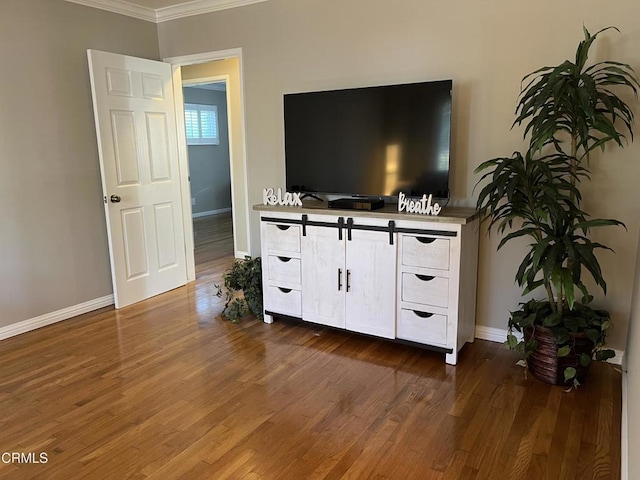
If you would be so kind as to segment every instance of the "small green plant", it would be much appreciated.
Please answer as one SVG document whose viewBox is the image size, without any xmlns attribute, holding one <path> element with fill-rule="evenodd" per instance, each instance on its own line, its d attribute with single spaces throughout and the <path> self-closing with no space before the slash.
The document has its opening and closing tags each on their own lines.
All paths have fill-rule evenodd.
<svg viewBox="0 0 640 480">
<path fill-rule="evenodd" d="M 261 258 L 257 257 L 253 258 L 247 256 L 241 260 L 236 259 L 233 264 L 223 275 L 224 285 L 215 285 L 217 291 L 216 295 L 220 298 L 225 297 L 225 305 L 222 314 L 223 318 L 236 323 L 242 318 L 250 314 L 253 314 L 262 320 L 263 316 L 263 304 Z"/>
</svg>

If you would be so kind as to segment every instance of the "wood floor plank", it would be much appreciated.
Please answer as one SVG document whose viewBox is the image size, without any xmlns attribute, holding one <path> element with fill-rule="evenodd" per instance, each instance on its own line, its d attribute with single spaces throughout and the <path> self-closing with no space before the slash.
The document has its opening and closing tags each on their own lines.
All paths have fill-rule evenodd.
<svg viewBox="0 0 640 480">
<path fill-rule="evenodd" d="M 215 296 L 215 285 L 233 261 L 231 222 L 228 215 L 194 221 L 196 236 L 197 282 L 117 311 L 109 307 L 0 342 L 0 451 L 46 451 L 48 464 L 0 464 L 0 479 L 222 479 L 420 479 L 619 479 L 620 469 L 621 374 L 616 367 L 594 364 L 589 379 L 579 390 L 568 393 L 530 378 L 525 380 L 515 355 L 498 344 L 479 340 L 463 349 L 456 367 L 445 365 L 444 355 L 323 327 L 279 318 L 271 326 L 252 318 L 233 325 L 219 317 L 224 303 Z"/>
</svg>

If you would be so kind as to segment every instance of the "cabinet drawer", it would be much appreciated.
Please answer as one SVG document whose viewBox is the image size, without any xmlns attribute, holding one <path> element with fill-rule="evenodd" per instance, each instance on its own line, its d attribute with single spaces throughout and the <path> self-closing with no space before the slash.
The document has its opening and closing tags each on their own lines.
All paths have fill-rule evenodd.
<svg viewBox="0 0 640 480">
<path fill-rule="evenodd" d="M 431 345 L 446 346 L 447 340 L 447 316 L 406 309 L 401 309 L 398 320 L 397 331 L 397 338 L 408 340 Z"/>
<path fill-rule="evenodd" d="M 265 309 L 274 313 L 293 316 L 300 318 L 302 310 L 301 305 L 301 292 L 298 290 L 287 289 L 271 286 L 267 286 L 265 289 L 264 302 L 265 300 Z"/>
<path fill-rule="evenodd" d="M 406 272 L 402 274 L 402 300 L 408 302 L 444 307 L 448 307 L 448 301 L 449 279 L 444 277 L 421 275 Z"/>
<path fill-rule="evenodd" d="M 450 256 L 450 240 L 446 238 L 438 238 L 427 236 L 419 236 L 403 235 L 402 240 L 402 265 L 420 267 L 443 270 L 449 270 Z"/>
<path fill-rule="evenodd" d="M 270 223 L 266 225 L 266 243 L 269 250 L 300 253 L 300 225 L 274 224 Z"/>
<path fill-rule="evenodd" d="M 299 285 L 301 282 L 301 266 L 300 259 L 280 256 L 274 256 L 270 255 L 268 258 L 268 277 L 270 281 L 279 282 L 284 282 L 290 284 L 295 284 Z"/>
</svg>

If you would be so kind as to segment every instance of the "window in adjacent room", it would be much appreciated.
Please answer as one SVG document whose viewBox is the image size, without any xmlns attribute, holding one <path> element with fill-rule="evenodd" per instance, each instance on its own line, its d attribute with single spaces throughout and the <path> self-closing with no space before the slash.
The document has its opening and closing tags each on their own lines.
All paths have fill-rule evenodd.
<svg viewBox="0 0 640 480">
<path fill-rule="evenodd" d="M 195 104 L 185 104 L 185 120 L 187 140 L 187 145 L 218 145 L 219 143 L 217 106 L 213 105 Z"/>
</svg>

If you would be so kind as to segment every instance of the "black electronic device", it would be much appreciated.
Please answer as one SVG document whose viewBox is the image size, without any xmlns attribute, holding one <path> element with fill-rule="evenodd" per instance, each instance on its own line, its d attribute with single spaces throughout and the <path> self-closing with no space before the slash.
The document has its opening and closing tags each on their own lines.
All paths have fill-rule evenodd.
<svg viewBox="0 0 640 480">
<path fill-rule="evenodd" d="M 284 107 L 286 186 L 288 190 L 312 193 L 378 197 L 393 197 L 402 192 L 411 197 L 420 197 L 424 194 L 447 199 L 450 155 L 452 80 L 438 81 L 292 94 L 284 94 Z"/>
<path fill-rule="evenodd" d="M 384 200 L 380 199 L 356 198 L 338 198 L 340 199 L 331 200 L 327 203 L 329 208 L 359 210 L 376 210 L 384 207 Z"/>
</svg>

